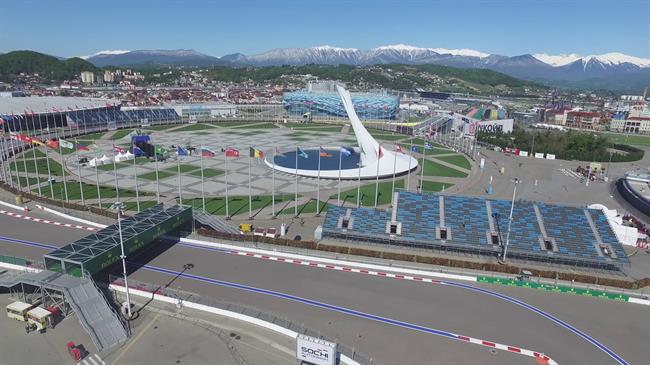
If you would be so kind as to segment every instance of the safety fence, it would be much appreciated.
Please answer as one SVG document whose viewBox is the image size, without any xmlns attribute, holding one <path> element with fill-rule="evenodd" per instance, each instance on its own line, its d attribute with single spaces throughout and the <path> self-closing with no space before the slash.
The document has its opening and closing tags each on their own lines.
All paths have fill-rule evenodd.
<svg viewBox="0 0 650 365">
<path fill-rule="evenodd" d="M 285 318 L 253 308 L 207 297 L 202 296 L 194 293 L 173 289 L 160 285 L 138 281 L 133 279 L 128 279 L 128 288 L 138 290 L 154 294 L 177 299 L 181 302 L 189 302 L 196 303 L 223 310 L 233 312 L 258 319 L 281 327 L 297 333 L 337 343 L 337 350 L 342 354 L 362 365 L 378 365 L 370 356 L 358 352 L 355 348 L 351 348 L 332 339 L 327 338 L 317 331 L 312 330 L 302 325 L 299 325 L 290 321 Z M 118 286 L 124 287 L 124 282 L 122 277 L 116 276 L 111 274 L 109 277 L 110 284 Z"/>
<path fill-rule="evenodd" d="M 10 264 L 21 266 L 29 266 L 32 264 L 29 260 L 22 258 L 13 256 L 5 255 L 0 254 L 0 262 Z"/>
</svg>

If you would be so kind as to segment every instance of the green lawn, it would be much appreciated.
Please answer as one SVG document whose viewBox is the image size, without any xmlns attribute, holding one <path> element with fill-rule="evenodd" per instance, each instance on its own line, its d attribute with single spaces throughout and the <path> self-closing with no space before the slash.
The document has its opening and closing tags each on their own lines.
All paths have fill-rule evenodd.
<svg viewBox="0 0 650 365">
<path fill-rule="evenodd" d="M 325 127 L 332 127 L 332 125 L 331 124 L 323 123 L 302 123 L 292 122 L 288 122 L 286 123 L 278 123 L 280 124 L 287 128 L 302 129 L 307 129 Z"/>
<path fill-rule="evenodd" d="M 445 190 L 448 189 L 454 185 L 454 184 L 447 183 L 443 183 L 431 181 L 423 181 L 422 186 L 422 191 L 425 192 L 438 192 L 443 190 L 443 185 Z"/>
<path fill-rule="evenodd" d="M 10 164 L 11 171 L 15 172 L 17 167 L 18 172 L 25 173 L 25 165 L 27 168 L 27 173 L 36 173 L 36 167 L 38 167 L 39 175 L 47 176 L 47 160 L 44 158 L 36 159 L 36 164 L 34 163 L 34 159 L 25 158 L 25 164 L 23 164 L 22 158 L 18 158 L 16 162 L 17 162 L 17 166 L 13 163 Z M 62 167 L 59 163 L 54 160 L 50 158 L 49 161 L 50 168 L 50 172 L 52 176 L 62 176 L 63 172 Z"/>
<path fill-rule="evenodd" d="M 209 129 L 211 129 L 215 128 L 211 125 L 207 124 L 198 123 L 196 124 L 191 124 L 187 125 L 184 127 L 177 129 L 172 132 L 176 132 L 197 131 Z"/>
<path fill-rule="evenodd" d="M 374 206 L 375 196 L 375 182 L 367 184 L 361 186 L 361 206 Z M 391 203 L 392 199 L 391 195 L 392 181 L 379 182 L 379 194 L 378 203 L 379 205 Z M 356 203 L 357 197 L 357 189 L 356 187 L 349 190 L 341 192 L 341 200 L 350 203 Z M 404 179 L 395 180 L 395 189 L 404 189 Z M 330 202 L 336 203 L 337 194 L 330 195 Z"/>
<path fill-rule="evenodd" d="M 78 200 L 81 199 L 81 190 L 78 181 L 72 180 L 68 180 L 67 183 L 68 199 Z M 93 184 L 82 183 L 84 196 L 85 199 L 93 199 L 98 198 L 97 186 Z M 115 188 L 116 187 L 100 185 L 100 193 L 102 199 L 112 199 L 117 197 Z M 61 196 L 65 196 L 64 188 L 64 184 L 62 181 L 58 181 L 52 184 L 55 198 L 60 199 Z M 135 190 L 125 189 L 120 188 L 119 193 L 120 199 L 130 197 L 135 197 Z M 50 196 L 50 187 L 45 185 L 42 189 L 42 195 L 46 196 Z M 148 192 L 139 191 L 139 196 L 151 196 L 156 194 Z"/>
<path fill-rule="evenodd" d="M 427 159 L 424 165 L 424 176 L 434 176 L 455 177 L 459 177 L 463 178 L 468 176 L 468 174 L 459 170 L 454 169 L 434 162 Z M 419 159 L 420 167 L 423 163 L 423 159 Z"/>
<path fill-rule="evenodd" d="M 119 162 L 114 164 L 112 163 L 105 164 L 103 165 L 99 165 L 98 164 L 97 169 L 103 171 L 112 171 L 115 169 L 114 168 L 119 170 L 120 169 L 128 167 L 132 167 L 132 164 L 131 164 L 124 162 Z M 95 168 L 90 167 L 93 169 Z"/>
<path fill-rule="evenodd" d="M 604 133 L 608 138 L 611 142 L 619 144 L 635 145 L 642 146 L 650 146 L 650 136 L 635 135 L 631 135 L 608 133 Z"/>
<path fill-rule="evenodd" d="M 217 176 L 224 174 L 224 172 L 225 171 L 216 169 L 210 168 L 204 168 L 203 170 L 203 174 L 204 178 L 209 178 Z M 191 172 L 190 175 L 198 177 L 201 177 L 201 169 L 198 169 L 198 170 Z"/>
<path fill-rule="evenodd" d="M 140 201 L 140 209 L 141 211 L 152 207 L 158 203 L 154 200 L 152 201 L 146 200 L 148 201 Z M 133 201 L 129 201 L 124 203 L 126 212 L 127 211 L 137 211 L 137 203 Z"/>
<path fill-rule="evenodd" d="M 229 215 L 248 214 L 248 196 L 228 196 Z M 206 198 L 206 212 L 216 215 L 225 215 L 225 197 L 214 197 L 210 198 Z M 266 195 L 264 196 L 252 196 L 252 210 L 254 215 L 259 210 L 272 204 L 272 195 Z M 294 196 L 292 195 L 275 195 L 276 209 L 280 209 L 281 204 L 286 204 L 287 201 L 293 200 Z M 202 198 L 196 198 L 189 200 L 183 200 L 183 204 L 187 204 L 192 205 L 194 209 L 202 209 Z"/>
<path fill-rule="evenodd" d="M 459 167 L 469 170 L 471 169 L 471 165 L 467 158 L 465 156 L 461 155 L 453 155 L 449 156 L 435 157 L 438 159 L 452 164 Z"/>
<path fill-rule="evenodd" d="M 17 184 L 19 180 L 20 182 L 20 186 L 24 188 L 25 187 L 29 185 L 30 186 L 38 184 L 38 179 L 32 177 L 26 178 L 21 176 L 19 179 L 17 176 L 12 176 L 12 180 Z M 47 180 L 47 178 L 41 178 L 40 180 L 41 184 L 45 183 Z M 35 186 L 30 189 L 31 190 L 37 191 L 37 187 Z"/>
<path fill-rule="evenodd" d="M 141 179 L 152 181 L 156 181 L 156 173 L 157 172 L 154 171 L 146 173 L 137 176 L 140 180 Z M 164 170 L 159 170 L 158 173 L 158 178 L 161 180 L 167 178 L 171 176 L 175 176 L 178 172 L 172 172 Z"/>
<path fill-rule="evenodd" d="M 426 155 L 438 155 L 443 154 L 456 153 L 450 149 L 434 147 L 431 149 L 427 149 L 426 151 Z M 401 147 L 405 150 L 411 151 L 411 146 L 416 146 L 418 151 L 418 153 L 422 153 L 423 149 L 423 146 L 414 144 L 413 145 L 409 144 L 406 144 Z"/>
<path fill-rule="evenodd" d="M 302 214 L 311 214 L 309 213 L 316 214 L 316 199 L 312 199 L 308 202 L 298 206 L 298 217 Z M 290 206 L 281 211 L 280 214 L 287 215 L 295 215 L 295 208 L 293 204 L 290 204 Z M 326 198 L 325 200 L 320 200 L 320 213 L 323 213 L 327 211 L 327 206 L 328 202 Z M 332 201 L 330 197 L 329 203 L 336 203 L 335 198 Z"/>
<path fill-rule="evenodd" d="M 92 133 L 80 136 L 86 141 L 91 140 L 96 140 L 101 139 L 106 132 L 99 132 L 95 133 Z"/>
<path fill-rule="evenodd" d="M 131 133 L 132 131 L 133 133 L 133 129 L 122 129 L 114 132 L 114 134 L 109 138 L 112 140 L 117 140 L 125 137 Z"/>
<path fill-rule="evenodd" d="M 338 133 L 342 130 L 342 126 L 330 126 L 328 127 L 323 127 L 303 128 L 298 128 L 303 132 L 327 132 L 331 133 L 334 132 Z"/>
<path fill-rule="evenodd" d="M 276 126 L 272 123 L 266 122 L 262 122 L 260 123 L 250 124 L 246 124 L 237 126 L 233 126 L 232 129 L 261 129 L 276 128 Z"/>
<path fill-rule="evenodd" d="M 421 138 L 414 138 L 413 140 L 413 144 L 419 146 L 419 147 L 421 150 L 425 142 L 425 140 Z M 429 145 L 430 144 L 435 148 L 447 149 L 446 147 L 438 143 L 433 142 L 429 141 Z M 427 154 L 429 151 L 430 150 L 427 150 Z M 409 138 L 409 142 L 410 144 L 410 140 Z"/>
<path fill-rule="evenodd" d="M 181 174 L 183 174 L 200 168 L 201 167 L 193 165 L 187 164 L 180 164 L 180 169 Z M 172 166 L 174 167 L 169 167 L 163 170 L 164 171 L 168 171 L 177 174 L 178 172 L 178 168 L 179 166 Z"/>
<path fill-rule="evenodd" d="M 242 126 L 253 124 L 249 121 L 225 121 L 223 122 L 214 122 L 213 125 L 215 126 L 227 128 Z"/>
<path fill-rule="evenodd" d="M 157 125 L 153 126 L 145 127 L 146 130 L 157 131 L 161 131 L 169 129 L 180 125 L 182 124 L 168 124 L 164 125 Z"/>
<path fill-rule="evenodd" d="M 312 139 L 311 137 L 301 136 L 295 135 L 297 136 L 289 136 L 289 140 L 290 139 L 294 141 L 298 141 L 298 142 L 310 140 Z"/>
<path fill-rule="evenodd" d="M 393 135 L 389 134 L 373 134 L 373 138 L 374 137 L 379 140 L 390 141 L 395 141 L 404 139 L 407 136 L 397 134 Z"/>
</svg>

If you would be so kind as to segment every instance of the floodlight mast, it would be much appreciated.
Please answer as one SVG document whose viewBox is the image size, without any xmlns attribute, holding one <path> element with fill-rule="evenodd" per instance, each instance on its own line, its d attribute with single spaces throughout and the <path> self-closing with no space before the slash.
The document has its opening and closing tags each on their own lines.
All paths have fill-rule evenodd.
<svg viewBox="0 0 650 365">
<path fill-rule="evenodd" d="M 502 261 L 504 262 L 506 261 L 507 251 L 509 243 L 509 238 L 511 230 L 511 226 L 513 218 L 513 213 L 515 200 L 516 196 L 517 184 L 520 183 L 520 178 L 516 177 L 512 179 L 513 185 L 514 183 L 513 193 L 510 212 L 509 214 L 509 218 L 505 245 L 503 253 Z"/>
</svg>

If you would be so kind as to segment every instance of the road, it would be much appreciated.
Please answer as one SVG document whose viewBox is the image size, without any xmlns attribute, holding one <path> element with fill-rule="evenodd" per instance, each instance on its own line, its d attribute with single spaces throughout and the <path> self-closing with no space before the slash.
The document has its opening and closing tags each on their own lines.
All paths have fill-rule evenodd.
<svg viewBox="0 0 650 365">
<path fill-rule="evenodd" d="M 257 259 L 177 244 L 148 262 L 153 267 L 180 271 L 185 263 L 195 264 L 190 275 L 261 288 L 418 325 L 525 348 L 546 353 L 560 364 L 616 364 L 614 360 L 602 351 L 570 331 L 530 311 L 492 296 L 461 288 L 371 276 Z M 316 307 L 293 301 L 193 279 L 180 277 L 170 286 L 205 296 L 254 307 L 305 325 L 374 357 L 379 364 L 535 364 L 531 358 L 500 352 L 493 354 L 483 347 Z M 565 321 L 585 332 L 621 356 L 630 364 L 643 364 L 649 355 L 646 342 L 650 335 L 650 318 L 646 307 L 625 303 L 524 289 L 474 285 L 517 298 Z M 24 221 L 0 215 L 3 236 L 60 246 L 85 235 L 83 231 Z M 36 259 L 42 257 L 44 250 L 0 240 L 0 252 Z M 174 276 L 142 268 L 130 275 L 133 279 L 162 284 L 168 284 Z"/>
</svg>

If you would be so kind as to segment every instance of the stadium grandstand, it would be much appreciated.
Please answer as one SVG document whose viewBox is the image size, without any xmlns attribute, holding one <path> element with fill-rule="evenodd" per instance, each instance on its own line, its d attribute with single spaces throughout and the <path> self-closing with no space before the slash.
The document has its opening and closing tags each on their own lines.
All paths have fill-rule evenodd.
<svg viewBox="0 0 650 365">
<path fill-rule="evenodd" d="M 283 106 L 289 115 L 300 116 L 308 115 L 317 116 L 326 116 L 343 117 L 347 118 L 347 114 L 338 94 L 334 92 L 325 92 L 296 91 L 283 93 Z M 354 108 L 360 119 L 372 119 L 391 120 L 396 119 L 399 109 L 399 97 L 386 95 L 372 94 L 353 94 L 352 97 Z"/>
<path fill-rule="evenodd" d="M 506 200 L 492 200 L 475 197 L 397 192 L 392 207 L 386 210 L 379 210 L 371 208 L 349 208 L 329 205 L 323 227 L 323 236 L 348 241 L 360 241 L 462 254 L 496 257 L 502 254 L 506 239 L 511 202 Z M 624 271 L 630 264 L 626 254 L 602 211 L 583 207 L 562 206 L 530 201 L 515 201 L 506 258 L 542 264 L 560 265 L 586 269 Z"/>
<path fill-rule="evenodd" d="M 139 125 L 178 121 L 180 118 L 174 109 L 164 107 L 130 108 L 124 108 L 117 102 L 106 99 L 100 99 L 65 97 L 13 97 L 11 98 L 0 98 L 0 126 L 6 132 L 15 131 L 36 130 L 52 128 L 72 128 L 84 133 L 89 130 L 100 128 L 114 129 Z"/>
</svg>

